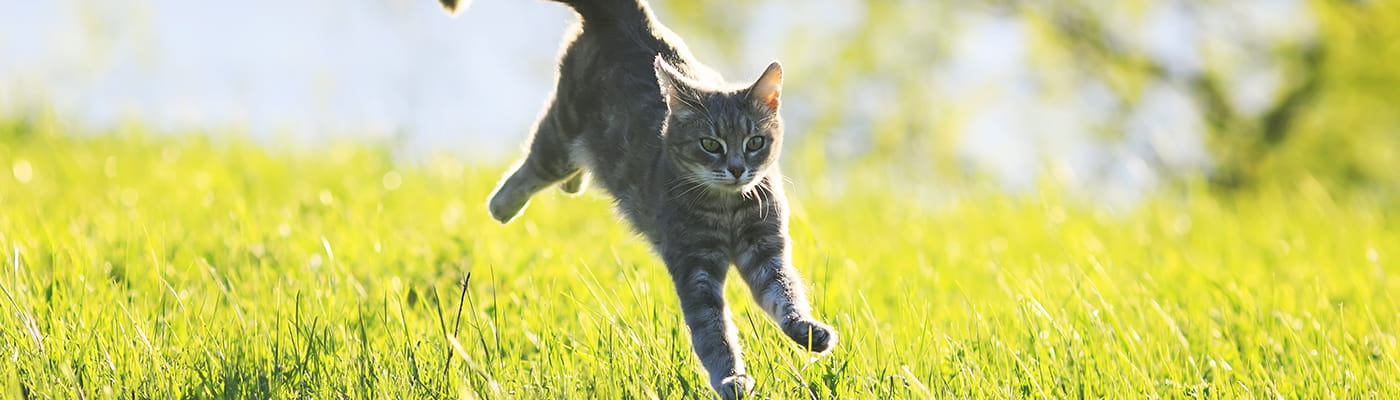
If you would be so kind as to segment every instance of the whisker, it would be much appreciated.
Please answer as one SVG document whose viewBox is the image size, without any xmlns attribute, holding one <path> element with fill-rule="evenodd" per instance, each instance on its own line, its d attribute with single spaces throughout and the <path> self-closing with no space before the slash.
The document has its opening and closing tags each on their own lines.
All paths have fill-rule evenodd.
<svg viewBox="0 0 1400 400">
<path fill-rule="evenodd" d="M 766 217 L 767 208 L 764 204 L 762 198 L 762 191 L 768 191 L 769 196 L 772 196 L 771 188 L 767 187 L 761 183 L 755 187 L 756 191 L 756 195 L 759 199 L 759 206 L 760 208 L 759 213 L 761 219 Z"/>
<path fill-rule="evenodd" d="M 694 184 L 703 183 L 701 179 L 698 177 L 690 175 L 683 175 L 675 178 L 668 182 L 669 187 L 668 190 L 673 190 L 683 185 L 690 184 Z"/>
<path fill-rule="evenodd" d="M 704 188 L 707 184 L 703 180 L 698 177 L 690 176 L 686 176 L 683 183 L 690 185 L 685 190 L 680 193 L 675 195 L 676 198 L 681 198 L 699 189 Z"/>
<path fill-rule="evenodd" d="M 761 191 L 761 182 L 759 185 L 755 185 L 752 190 L 754 198 L 757 201 L 758 207 L 759 218 L 761 219 L 765 218 L 765 208 Z"/>
</svg>

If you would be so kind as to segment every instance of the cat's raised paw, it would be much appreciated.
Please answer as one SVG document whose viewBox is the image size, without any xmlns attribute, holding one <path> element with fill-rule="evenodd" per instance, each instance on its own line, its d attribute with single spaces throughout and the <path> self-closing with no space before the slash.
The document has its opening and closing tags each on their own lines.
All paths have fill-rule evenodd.
<svg viewBox="0 0 1400 400">
<path fill-rule="evenodd" d="M 807 350 L 818 353 L 827 353 L 834 347 L 838 340 L 838 336 L 836 332 L 831 326 L 813 319 L 791 321 L 784 330 L 787 335 L 798 344 Z"/>
<path fill-rule="evenodd" d="M 754 380 L 751 376 L 744 374 L 739 374 L 726 377 L 715 383 L 714 388 L 719 395 L 721 399 L 730 400 L 742 399 L 748 397 L 751 393 L 754 386 Z"/>
</svg>

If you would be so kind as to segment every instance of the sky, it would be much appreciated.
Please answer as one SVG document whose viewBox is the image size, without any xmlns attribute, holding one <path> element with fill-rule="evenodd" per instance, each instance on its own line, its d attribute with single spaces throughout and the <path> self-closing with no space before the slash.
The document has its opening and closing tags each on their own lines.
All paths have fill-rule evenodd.
<svg viewBox="0 0 1400 400">
<path fill-rule="evenodd" d="M 264 142 L 314 146 L 339 139 L 388 142 L 409 159 L 439 152 L 486 162 L 504 162 L 519 156 L 522 142 L 551 91 L 560 39 L 574 16 L 565 7 L 543 1 L 479 0 L 458 17 L 450 18 L 432 1 L 245 0 L 241 1 L 155 0 L 0 0 L 0 112 L 17 113 L 44 104 L 66 119 L 99 130 L 133 120 L 167 133 L 244 131 Z M 1049 98 L 1037 88 L 1027 25 L 1014 17 L 972 11 L 959 14 L 946 59 L 927 67 L 929 91 L 954 102 L 976 105 L 957 109 L 964 123 L 957 146 L 959 162 L 988 173 L 1009 190 L 1027 190 L 1049 168 L 1112 195 L 1132 200 L 1158 183 L 1144 158 L 1187 168 L 1208 168 L 1199 114 L 1183 92 L 1167 85 L 1152 86 L 1124 125 L 1121 139 L 1105 140 L 1090 129 L 1105 122 L 1112 99 L 1106 88 L 1084 83 L 1067 98 Z M 1222 5 L 1245 19 L 1216 18 L 1198 22 L 1186 17 L 1182 2 L 1156 2 L 1139 19 L 1116 21 L 1129 39 L 1176 70 L 1200 69 L 1200 44 L 1211 36 L 1306 35 L 1307 16 L 1299 0 L 1248 0 Z M 862 21 L 865 4 L 854 0 L 814 0 L 794 9 L 792 1 L 765 0 L 741 3 L 753 8 L 736 57 L 722 58 L 700 38 L 687 39 L 701 58 L 732 79 L 745 79 L 785 53 L 785 38 L 809 33 L 801 28 L 820 23 L 824 34 L 836 39 Z M 833 136 L 833 146 L 860 147 L 883 104 L 898 100 L 881 77 L 871 77 L 841 93 L 810 93 L 848 98 L 851 117 Z M 1246 71 L 1231 85 L 1238 105 L 1245 110 L 1268 101 L 1279 82 L 1266 66 L 1243 64 Z M 814 102 L 789 93 L 785 102 L 788 131 L 801 131 L 816 117 Z M 821 63 L 821 52 L 808 52 L 785 63 Z M 693 30 L 680 32 L 684 37 L 707 34 Z"/>
</svg>

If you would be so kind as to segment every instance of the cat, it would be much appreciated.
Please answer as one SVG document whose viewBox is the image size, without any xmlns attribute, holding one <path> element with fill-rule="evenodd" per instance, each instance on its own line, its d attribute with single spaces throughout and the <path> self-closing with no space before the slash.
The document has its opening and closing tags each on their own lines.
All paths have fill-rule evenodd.
<svg viewBox="0 0 1400 400">
<path fill-rule="evenodd" d="M 748 284 L 755 299 L 789 338 L 810 351 L 825 354 L 835 346 L 838 336 L 831 326 L 814 319 L 802 279 L 792 264 L 792 244 L 787 232 L 788 210 L 778 163 L 783 137 L 783 124 L 779 112 L 783 73 L 780 64 L 774 61 L 751 85 L 732 85 L 695 59 L 679 37 L 657 21 L 645 0 L 554 0 L 570 6 L 582 19 L 566 36 L 554 96 L 534 128 L 527 156 L 503 179 L 488 201 L 489 214 L 503 224 L 519 215 L 534 194 L 556 183 L 565 193 L 579 193 L 590 176 L 613 196 L 622 215 L 648 240 L 671 274 L 695 352 L 709 375 L 710 385 L 724 400 L 750 395 L 755 380 L 747 374 L 731 315 L 723 297 L 723 288 L 731 263 Z M 450 13 L 459 9 L 455 0 L 440 0 Z"/>
</svg>

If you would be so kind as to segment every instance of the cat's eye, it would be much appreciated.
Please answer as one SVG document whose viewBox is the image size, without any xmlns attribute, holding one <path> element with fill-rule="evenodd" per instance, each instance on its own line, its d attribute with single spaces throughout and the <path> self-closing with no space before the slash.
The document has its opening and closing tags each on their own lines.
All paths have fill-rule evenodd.
<svg viewBox="0 0 1400 400">
<path fill-rule="evenodd" d="M 766 143 L 766 139 L 761 136 L 754 136 L 747 139 L 745 147 L 747 151 L 752 152 L 760 150 Z"/>
<path fill-rule="evenodd" d="M 719 141 L 712 139 L 706 138 L 700 140 L 700 144 L 703 150 L 707 152 L 717 154 L 721 153 L 722 149 L 722 145 Z"/>
</svg>

